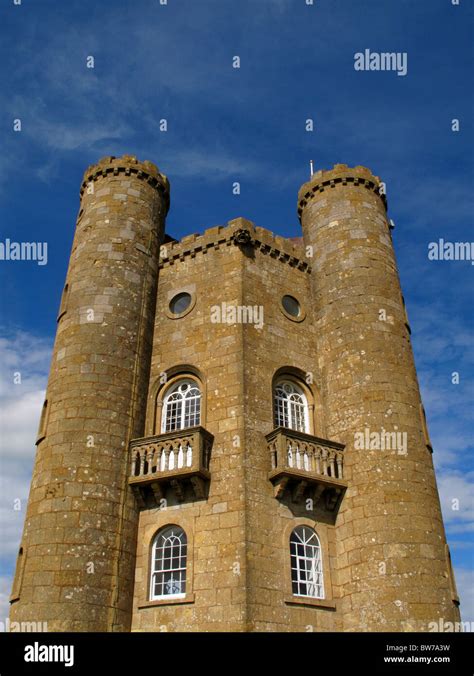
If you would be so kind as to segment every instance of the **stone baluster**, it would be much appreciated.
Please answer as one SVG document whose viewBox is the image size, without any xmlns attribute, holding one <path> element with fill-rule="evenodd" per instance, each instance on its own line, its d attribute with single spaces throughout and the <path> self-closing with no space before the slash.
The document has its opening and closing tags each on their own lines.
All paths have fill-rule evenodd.
<svg viewBox="0 0 474 676">
<path fill-rule="evenodd" d="M 139 476 L 143 476 L 144 474 L 144 467 L 146 455 L 146 450 L 142 448 L 139 452 L 140 454 L 140 459 Z"/>
<path fill-rule="evenodd" d="M 295 441 L 296 452 L 295 455 L 295 464 L 297 469 L 301 469 L 301 460 L 300 443 L 297 441 Z"/>
<path fill-rule="evenodd" d="M 147 475 L 151 474 L 152 463 L 153 455 L 153 451 L 151 446 L 147 446 L 146 448 L 147 462 L 147 468 L 146 473 Z"/>
<path fill-rule="evenodd" d="M 169 455 L 171 450 L 171 446 L 169 444 L 165 444 L 163 448 L 164 459 L 163 462 L 162 467 L 162 471 L 167 471 L 169 467 Z"/>
<path fill-rule="evenodd" d="M 317 474 L 321 475 L 321 449 L 318 445 L 315 449 L 315 470 Z"/>
<path fill-rule="evenodd" d="M 307 444 L 303 444 L 302 446 L 303 454 L 303 468 L 306 472 L 310 470 L 310 457 L 308 452 L 308 448 Z"/>
<path fill-rule="evenodd" d="M 328 452 L 326 448 L 322 448 L 322 473 L 324 476 L 328 476 L 328 466 L 327 464 Z"/>
</svg>

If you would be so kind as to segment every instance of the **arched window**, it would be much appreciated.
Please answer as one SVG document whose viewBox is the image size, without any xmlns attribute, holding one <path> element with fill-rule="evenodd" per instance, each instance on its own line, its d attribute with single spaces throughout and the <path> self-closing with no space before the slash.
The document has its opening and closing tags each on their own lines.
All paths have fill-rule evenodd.
<svg viewBox="0 0 474 676">
<path fill-rule="evenodd" d="M 314 530 L 307 526 L 299 526 L 292 531 L 290 538 L 290 547 L 291 569 L 292 591 L 293 595 L 300 596 L 323 599 L 324 597 L 324 590 L 321 547 L 318 536 Z"/>
<path fill-rule="evenodd" d="M 201 401 L 201 393 L 197 383 L 191 379 L 180 379 L 170 387 L 164 398 L 163 404 L 162 423 L 161 429 L 162 433 L 183 429 L 200 425 Z"/>
<path fill-rule="evenodd" d="M 152 552 L 150 595 L 151 600 L 174 598 L 184 598 L 186 591 L 187 538 L 183 529 L 173 525 L 162 529 L 156 536 L 153 543 Z"/>
<path fill-rule="evenodd" d="M 18 554 L 16 568 L 12 590 L 10 598 L 10 602 L 17 601 L 20 597 L 20 593 L 22 584 L 25 562 L 25 558 L 23 546 L 20 546 Z"/>
<path fill-rule="evenodd" d="M 310 433 L 309 426 L 308 403 L 303 389 L 293 382 L 289 380 L 277 382 L 274 392 L 274 419 L 276 427 L 284 427 L 307 433 Z"/>
</svg>

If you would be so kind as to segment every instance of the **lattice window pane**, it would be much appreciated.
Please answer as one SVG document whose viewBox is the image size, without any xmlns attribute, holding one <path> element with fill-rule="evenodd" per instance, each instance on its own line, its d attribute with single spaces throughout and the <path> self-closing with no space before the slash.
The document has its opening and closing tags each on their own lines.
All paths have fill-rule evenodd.
<svg viewBox="0 0 474 676">
<path fill-rule="evenodd" d="M 276 427 L 284 427 L 303 432 L 309 433 L 308 424 L 308 406 L 306 398 L 301 388 L 291 381 L 286 381 L 278 384 L 275 389 L 274 396 L 274 422 Z"/>
<path fill-rule="evenodd" d="M 275 391 L 274 407 L 275 413 L 275 427 L 280 427 L 278 426 L 289 428 L 289 417 L 288 402 L 286 394 L 281 388 L 277 388 Z"/>
<path fill-rule="evenodd" d="M 183 424 L 185 428 L 200 425 L 200 414 L 201 396 L 200 391 L 196 388 L 192 388 L 186 393 L 185 400 L 185 408 Z"/>
<path fill-rule="evenodd" d="M 178 430 L 200 425 L 201 401 L 201 393 L 194 381 L 184 379 L 177 382 L 168 394 L 164 397 L 162 432 L 166 432 Z"/>
<path fill-rule="evenodd" d="M 151 599 L 173 596 L 184 596 L 186 591 L 186 577 L 187 543 L 186 534 L 181 528 L 173 526 L 166 529 L 157 535 L 153 548 L 151 586 Z"/>
<path fill-rule="evenodd" d="M 290 551 L 291 569 L 292 591 L 294 595 L 316 598 L 324 598 L 324 591 L 321 548 L 318 538 L 314 530 L 305 526 L 299 526 L 292 532 L 290 540 Z"/>
</svg>

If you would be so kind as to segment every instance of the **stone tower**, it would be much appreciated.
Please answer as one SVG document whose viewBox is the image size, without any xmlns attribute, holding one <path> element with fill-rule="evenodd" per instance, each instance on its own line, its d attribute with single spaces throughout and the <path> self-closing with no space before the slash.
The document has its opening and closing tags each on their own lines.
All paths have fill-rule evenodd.
<svg viewBox="0 0 474 676">
<path fill-rule="evenodd" d="M 143 434 L 158 274 L 158 253 L 169 203 L 168 180 L 151 164 L 126 155 L 119 159 L 105 158 L 85 172 L 74 241 L 58 319 L 58 327 L 37 443 L 37 453 L 12 600 L 12 621 L 47 621 L 50 631 L 128 630 L 130 622 L 138 510 L 128 488 L 128 440 Z"/>
<path fill-rule="evenodd" d="M 49 630 L 116 631 L 427 631 L 429 621 L 458 621 L 458 601 L 442 521 L 428 435 L 420 397 L 381 183 L 366 168 L 341 166 L 314 175 L 300 190 L 298 203 L 304 238 L 284 239 L 241 218 L 178 241 L 164 237 L 164 220 L 169 204 L 169 183 L 153 164 L 126 157 L 105 159 L 87 170 L 81 192 L 81 207 L 61 308 L 49 383 L 39 432 L 37 456 L 12 595 L 12 621 L 47 621 Z"/>
<path fill-rule="evenodd" d="M 328 436 L 345 443 L 344 469 L 349 488 L 342 503 L 337 523 L 337 562 L 344 630 L 372 631 L 420 630 L 440 616 L 451 621 L 458 619 L 457 603 L 432 460 L 432 450 L 426 427 L 411 345 L 410 330 L 400 285 L 386 210 L 386 199 L 379 179 L 364 167 L 350 168 L 337 164 L 332 171 L 319 172 L 299 191 L 298 206 L 305 242 L 315 252 L 311 283 L 316 331 L 316 357 L 321 370 Z M 397 440 L 385 449 L 384 440 Z"/>
</svg>

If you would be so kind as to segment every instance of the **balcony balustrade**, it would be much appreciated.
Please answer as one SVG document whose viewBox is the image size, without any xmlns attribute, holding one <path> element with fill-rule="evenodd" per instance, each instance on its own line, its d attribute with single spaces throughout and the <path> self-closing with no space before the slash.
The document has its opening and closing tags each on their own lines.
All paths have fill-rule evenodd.
<svg viewBox="0 0 474 676">
<path fill-rule="evenodd" d="M 135 439 L 130 442 L 131 469 L 129 483 L 134 491 L 141 506 L 146 506 L 153 498 L 158 505 L 165 496 L 166 491 L 170 486 L 180 502 L 184 501 L 188 493 L 187 488 L 191 486 L 193 499 L 203 499 L 206 494 L 206 487 L 210 480 L 209 465 L 213 436 L 202 427 L 190 428 L 166 433 L 151 437 Z"/>
<path fill-rule="evenodd" d="M 313 506 L 322 507 L 329 511 L 336 512 L 347 487 L 347 483 L 343 478 L 343 457 L 344 445 L 286 428 L 278 427 L 266 436 L 272 469 L 269 474 L 269 479 L 273 483 L 275 497 L 280 499 L 288 493 L 294 503 L 309 497 L 313 500 Z"/>
</svg>

